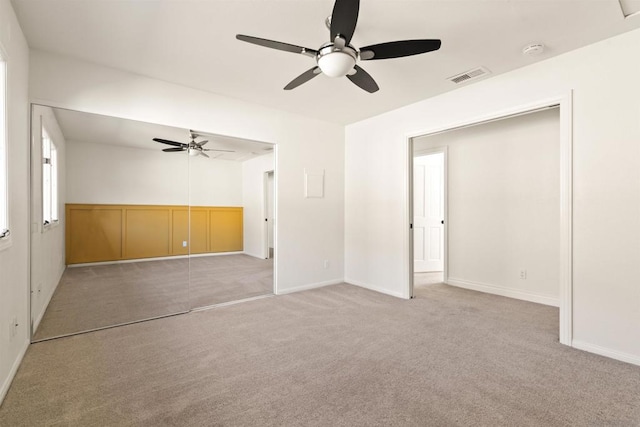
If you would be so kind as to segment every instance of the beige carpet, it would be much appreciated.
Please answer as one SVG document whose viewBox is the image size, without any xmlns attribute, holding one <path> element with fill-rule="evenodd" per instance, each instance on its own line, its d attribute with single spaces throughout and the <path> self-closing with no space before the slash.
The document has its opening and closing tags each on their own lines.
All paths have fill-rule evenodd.
<svg viewBox="0 0 640 427">
<path fill-rule="evenodd" d="M 416 287 L 421 287 L 428 286 L 436 284 L 443 284 L 443 272 L 427 272 L 425 273 L 414 273 L 414 292 Z"/>
<path fill-rule="evenodd" d="M 527 426 L 640 426 L 640 368 L 557 344 L 558 311 L 554 308 L 437 284 L 417 289 L 415 300 L 401 300 L 345 284 L 181 315 L 31 345 L 0 411 L 0 426 L 66 425 L 75 426 Z"/>
<path fill-rule="evenodd" d="M 185 312 L 195 308 L 271 293 L 273 289 L 273 260 L 259 259 L 242 254 L 220 256 L 194 257 L 187 259 L 177 259 L 67 268 L 34 336 L 34 340 L 38 340 L 151 318 Z"/>
<path fill-rule="evenodd" d="M 273 259 L 260 259 L 242 254 L 234 255 L 199 257 L 191 257 L 190 264 L 189 297 L 191 308 L 201 307 L 273 293 Z"/>
</svg>

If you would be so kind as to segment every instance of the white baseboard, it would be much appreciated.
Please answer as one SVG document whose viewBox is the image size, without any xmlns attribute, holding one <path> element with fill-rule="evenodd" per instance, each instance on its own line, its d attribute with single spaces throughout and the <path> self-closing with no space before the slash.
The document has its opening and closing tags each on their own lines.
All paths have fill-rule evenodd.
<svg viewBox="0 0 640 427">
<path fill-rule="evenodd" d="M 27 350 L 30 344 L 27 339 L 24 344 L 12 366 L 7 377 L 4 381 L 0 390 L 0 406 L 4 400 L 12 382 L 15 376 Z"/>
<path fill-rule="evenodd" d="M 225 252 L 207 253 L 184 255 L 169 256 L 161 257 L 157 257 L 134 259 L 121 260 L 98 262 L 71 264 L 66 267 L 72 268 L 79 267 L 96 266 L 118 264 L 145 262 L 168 260 L 181 259 L 200 257 L 220 256 L 244 254 L 244 252 L 240 251 L 233 252 Z"/>
<path fill-rule="evenodd" d="M 448 277 L 445 282 L 446 284 L 458 287 L 486 293 L 508 297 L 521 300 L 537 303 L 550 306 L 559 307 L 559 298 L 556 298 L 544 295 L 536 294 L 516 289 L 465 280 Z"/>
<path fill-rule="evenodd" d="M 349 279 L 345 279 L 346 283 L 360 287 L 377 292 L 392 296 L 399 298 L 406 299 L 401 292 L 396 292 L 374 286 L 360 281 Z"/>
<path fill-rule="evenodd" d="M 263 256 L 264 255 L 259 255 L 247 252 L 243 252 L 243 254 L 259 259 L 266 260 L 264 259 L 268 259 Z"/>
<path fill-rule="evenodd" d="M 232 252 L 221 252 L 211 253 L 191 254 L 186 257 L 196 258 L 194 257 L 205 257 L 220 256 L 233 255 L 246 254 L 242 251 L 234 251 Z M 164 258 L 160 258 L 158 259 L 162 259 Z"/>
<path fill-rule="evenodd" d="M 577 349 L 585 351 L 607 357 L 624 362 L 640 366 L 640 357 L 635 355 L 630 354 L 592 344 L 577 340 L 573 340 L 571 346 Z"/>
<path fill-rule="evenodd" d="M 97 266 L 109 265 L 122 264 L 142 262 L 149 262 L 154 261 L 165 260 L 184 259 L 189 258 L 189 255 L 178 255 L 176 256 L 158 257 L 137 259 L 117 260 L 113 261 L 93 262 L 73 264 L 68 265 L 67 267 L 70 268 L 84 267 Z"/>
<path fill-rule="evenodd" d="M 326 281 L 313 283 L 289 288 L 282 290 L 276 290 L 275 295 L 281 295 L 308 290 L 336 284 L 344 283 L 344 279 L 337 279 L 333 280 Z"/>
</svg>

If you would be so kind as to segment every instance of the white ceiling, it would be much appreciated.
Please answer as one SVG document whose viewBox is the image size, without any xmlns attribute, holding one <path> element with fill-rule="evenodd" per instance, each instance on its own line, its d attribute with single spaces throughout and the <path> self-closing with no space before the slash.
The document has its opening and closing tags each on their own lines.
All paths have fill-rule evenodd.
<svg viewBox="0 0 640 427">
<path fill-rule="evenodd" d="M 153 141 L 153 137 L 185 143 L 190 142 L 190 130 L 94 114 L 62 109 L 54 108 L 54 113 L 63 134 L 67 141 L 113 145 L 158 151 L 171 146 Z M 262 155 L 270 153 L 273 148 L 271 144 L 219 135 L 196 132 L 201 136 L 195 140 L 199 142 L 206 140 L 210 141 L 203 147 L 209 149 L 231 150 L 234 152 L 222 152 L 210 151 L 206 153 L 212 159 L 238 161 L 242 161 Z M 176 155 L 179 153 L 167 153 L 167 155 Z"/>
<path fill-rule="evenodd" d="M 337 123 L 347 124 L 460 87 L 446 79 L 479 66 L 485 66 L 495 75 L 640 27 L 640 16 L 624 17 L 618 0 L 362 0 L 357 28 L 351 44 L 357 47 L 387 41 L 421 38 L 440 38 L 443 46 L 439 51 L 412 57 L 359 63 L 379 82 L 380 90 L 373 94 L 366 93 L 345 78 L 333 79 L 322 75 L 291 91 L 281 90 L 293 78 L 315 65 L 314 60 L 306 56 L 269 49 L 237 41 L 234 36 L 239 33 L 286 42 L 316 49 L 330 37 L 323 22 L 333 8 L 333 0 L 120 0 L 12 0 L 29 45 L 33 48 L 61 54 L 167 81 Z M 544 43 L 548 49 L 539 57 L 526 57 L 521 52 L 523 47 L 534 42 Z"/>
</svg>

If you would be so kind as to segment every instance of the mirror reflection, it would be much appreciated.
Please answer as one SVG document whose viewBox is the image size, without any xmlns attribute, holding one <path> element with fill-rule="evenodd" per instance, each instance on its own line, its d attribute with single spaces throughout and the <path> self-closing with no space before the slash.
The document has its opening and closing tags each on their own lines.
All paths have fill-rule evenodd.
<svg viewBox="0 0 640 427">
<path fill-rule="evenodd" d="M 267 248 L 255 243 L 266 241 L 267 227 L 273 224 L 273 214 L 270 219 L 266 211 L 273 202 L 273 197 L 269 198 L 269 187 L 273 188 L 273 183 L 269 184 L 267 176 L 273 173 L 273 163 L 272 145 L 227 137 L 207 135 L 199 132 L 195 142 L 210 151 L 190 151 L 189 161 L 190 229 L 190 300 L 192 308 L 199 308 L 271 293 L 273 289 L 273 264 Z M 215 167 L 211 167 L 211 158 L 215 163 Z"/>
<path fill-rule="evenodd" d="M 189 130 L 43 106 L 34 105 L 32 109 L 32 213 L 31 278 L 33 341 L 40 340 L 187 312 L 192 309 L 273 293 L 272 237 L 274 196 L 273 185 L 274 158 L 272 145 Z"/>
</svg>

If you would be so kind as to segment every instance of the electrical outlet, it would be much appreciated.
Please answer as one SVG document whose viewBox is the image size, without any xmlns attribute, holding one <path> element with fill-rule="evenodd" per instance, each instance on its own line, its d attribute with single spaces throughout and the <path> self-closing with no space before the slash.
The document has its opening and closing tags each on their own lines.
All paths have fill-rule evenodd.
<svg viewBox="0 0 640 427">
<path fill-rule="evenodd" d="M 324 269 L 328 269 L 329 267 L 329 260 L 324 260 Z"/>
<path fill-rule="evenodd" d="M 525 270 L 521 270 L 520 273 L 520 279 L 521 279 L 525 280 L 527 277 L 527 271 Z"/>
<path fill-rule="evenodd" d="M 183 247 L 187 247 L 187 241 L 183 241 L 182 244 Z"/>
</svg>

